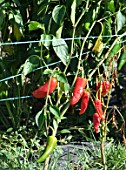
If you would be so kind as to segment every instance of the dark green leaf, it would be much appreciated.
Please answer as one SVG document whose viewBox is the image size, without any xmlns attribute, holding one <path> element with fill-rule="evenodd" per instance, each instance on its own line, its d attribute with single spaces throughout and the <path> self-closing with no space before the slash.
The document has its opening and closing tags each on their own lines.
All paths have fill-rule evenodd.
<svg viewBox="0 0 126 170">
<path fill-rule="evenodd" d="M 25 76 L 31 72 L 37 67 L 39 66 L 39 57 L 35 55 L 31 56 L 25 61 L 25 62 L 23 66 L 23 71 L 22 72 L 24 76 L 25 74 Z"/>
<path fill-rule="evenodd" d="M 56 106 L 50 106 L 49 108 L 50 112 L 54 115 L 56 119 L 59 119 L 60 117 L 60 112 L 58 107 Z"/>
<path fill-rule="evenodd" d="M 68 83 L 67 79 L 64 73 L 59 73 L 57 76 L 58 81 L 65 83 Z"/>
<path fill-rule="evenodd" d="M 20 0 L 12 0 L 13 2 L 19 6 L 21 5 L 19 1 Z"/>
<path fill-rule="evenodd" d="M 66 65 L 68 53 L 68 47 L 66 43 L 63 39 L 58 39 L 55 37 L 53 37 L 53 41 L 52 42 L 53 48 L 55 52 L 60 59 L 63 63 L 65 65 Z"/>
<path fill-rule="evenodd" d="M 44 115 L 42 110 L 40 111 L 36 114 L 35 121 L 37 126 L 41 129 L 44 123 Z"/>
<path fill-rule="evenodd" d="M 63 84 L 63 90 L 65 91 L 65 95 L 66 94 L 69 92 L 70 88 L 68 81 L 64 73 L 61 73 L 57 75 L 58 82 L 59 81 L 65 84 Z"/>
<path fill-rule="evenodd" d="M 4 15 L 2 9 L 0 9 L 0 31 L 2 28 L 4 19 Z"/>
<path fill-rule="evenodd" d="M 59 25 L 61 25 L 61 24 L 63 21 L 63 19 L 65 15 L 66 9 L 64 5 L 59 6 L 58 4 L 57 7 L 56 5 L 52 13 L 52 17 L 55 22 Z"/>
</svg>

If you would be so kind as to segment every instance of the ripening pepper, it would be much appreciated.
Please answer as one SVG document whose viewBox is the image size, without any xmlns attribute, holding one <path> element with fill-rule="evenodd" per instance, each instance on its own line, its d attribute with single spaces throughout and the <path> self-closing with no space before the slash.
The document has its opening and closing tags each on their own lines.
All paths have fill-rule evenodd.
<svg viewBox="0 0 126 170">
<path fill-rule="evenodd" d="M 77 77 L 73 91 L 72 96 L 70 103 L 72 106 L 74 105 L 79 101 L 83 94 L 84 88 L 86 87 L 87 83 L 87 79 L 79 77 Z"/>
<path fill-rule="evenodd" d="M 47 93 L 50 94 L 55 90 L 58 84 L 58 83 L 57 79 L 52 77 L 53 78 L 51 78 L 47 81 L 46 81 L 44 85 L 40 86 L 37 90 L 33 91 L 32 94 L 35 98 L 42 98 L 46 97 Z"/>
<path fill-rule="evenodd" d="M 37 160 L 37 162 L 41 163 L 41 162 L 45 161 L 46 158 L 50 155 L 51 155 L 55 148 L 57 143 L 57 138 L 54 136 L 49 136 L 48 138 L 46 147 L 43 153 Z"/>
<path fill-rule="evenodd" d="M 90 93 L 86 91 L 84 91 L 83 94 L 81 102 L 81 109 L 79 114 L 82 115 L 84 113 L 88 106 L 90 95 Z"/>
<path fill-rule="evenodd" d="M 103 122 L 105 119 L 104 114 L 102 108 L 102 104 L 100 100 L 99 99 L 95 99 L 94 102 L 94 104 L 96 111 L 99 115 L 99 116 L 102 120 Z"/>
<path fill-rule="evenodd" d="M 101 88 L 101 95 L 104 96 L 107 94 L 110 89 L 111 85 L 110 87 L 110 82 L 108 81 L 104 81 L 102 82 L 98 82 L 98 84 L 96 86 L 96 91 L 98 92 L 98 96 L 99 96 L 100 90 Z"/>
<path fill-rule="evenodd" d="M 100 123 L 100 121 L 101 119 L 98 113 L 94 113 L 93 115 L 93 119 L 94 129 L 97 134 L 99 129 Z"/>
</svg>

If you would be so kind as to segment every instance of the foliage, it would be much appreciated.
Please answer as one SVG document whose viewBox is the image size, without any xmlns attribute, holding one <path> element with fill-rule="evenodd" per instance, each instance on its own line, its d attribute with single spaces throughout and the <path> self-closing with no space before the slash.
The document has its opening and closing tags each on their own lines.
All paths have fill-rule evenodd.
<svg viewBox="0 0 126 170">
<path fill-rule="evenodd" d="M 26 127 L 21 127 L 20 130 L 19 130 L 14 133 L 10 130 L 1 134 L 0 143 L 1 143 L 0 150 L 0 167 L 2 170 L 7 169 L 19 169 L 23 170 L 30 169 L 41 169 L 43 165 L 35 161 L 38 157 L 37 149 L 38 150 L 40 150 L 40 141 L 40 137 L 38 138 L 36 134 L 32 136 L 28 141 L 27 139 L 26 141 L 24 131 L 25 133 Z M 57 146 L 56 149 L 51 158 L 49 169 L 62 169 L 67 168 L 71 169 L 71 170 L 76 168 L 87 169 L 103 169 L 102 164 L 101 166 L 100 154 L 99 143 L 97 142 L 90 143 L 89 141 L 88 145 L 69 145 L 65 145 Z M 125 159 L 126 155 L 126 151 L 125 147 L 119 144 L 117 145 L 111 141 L 111 142 L 107 143 L 105 148 L 106 148 L 107 165 L 108 169 L 118 169 L 122 170 L 125 169 L 126 161 Z M 92 150 L 89 149 L 94 149 L 92 153 Z M 72 153 L 71 151 L 72 148 Z"/>
<path fill-rule="evenodd" d="M 71 113 L 75 116 L 77 115 L 80 108 L 80 102 L 77 103 L 75 107 L 71 107 L 69 102 L 71 98 L 73 88 L 77 77 L 83 77 L 88 79 L 87 90 L 90 91 L 91 97 L 89 104 L 84 116 L 79 117 L 84 121 L 86 116 L 86 121 L 91 120 L 95 110 L 92 101 L 98 97 L 95 89 L 97 81 L 110 81 L 111 87 L 108 94 L 102 98 L 104 111 L 108 122 L 117 124 L 112 114 L 114 109 L 109 110 L 110 99 L 113 85 L 115 86 L 115 89 L 119 87 L 118 76 L 122 69 L 125 69 L 125 54 L 126 47 L 125 43 L 126 15 L 126 2 L 123 0 L 112 0 L 108 1 L 96 0 L 69 0 L 37 0 L 39 1 L 29 0 L 26 1 L 22 0 L 2 0 L 0 3 L 0 15 L 1 47 L 0 70 L 0 99 L 7 98 L 19 97 L 18 100 L 5 101 L 1 104 L 0 113 L 0 120 L 2 124 L 1 129 L 7 129 L 11 127 L 15 130 L 19 129 L 22 124 L 28 126 L 30 122 L 35 122 L 40 132 L 46 137 L 50 134 L 56 135 L 59 127 L 59 124 L 67 118 L 66 113 Z M 51 94 L 42 99 L 37 99 L 32 96 L 32 92 L 47 81 L 50 77 L 56 77 L 59 83 L 57 89 Z M 124 116 L 118 109 L 117 114 L 120 115 L 116 118 L 123 121 L 121 131 L 125 140 L 125 121 L 122 117 Z M 19 98 L 22 96 L 27 96 L 30 98 Z M 69 130 L 63 130 L 64 132 L 69 133 Z M 12 80 L 7 78 L 12 76 Z"/>
</svg>

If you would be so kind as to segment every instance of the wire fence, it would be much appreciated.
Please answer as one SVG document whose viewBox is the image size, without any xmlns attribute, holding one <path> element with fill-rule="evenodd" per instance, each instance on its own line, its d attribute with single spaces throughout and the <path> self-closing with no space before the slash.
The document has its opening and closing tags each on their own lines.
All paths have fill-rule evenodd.
<svg viewBox="0 0 126 170">
<path fill-rule="evenodd" d="M 36 43 L 48 42 L 51 41 L 52 43 L 53 39 L 49 40 L 45 40 L 47 39 L 43 40 L 32 41 L 18 42 L 10 42 L 0 43 L 0 46 L 13 45 L 27 44 Z M 30 96 L 26 96 L 14 97 L 2 99 L 0 99 L 0 102 L 9 101 L 13 101 L 15 100 L 26 99 L 34 97 L 32 95 Z M 62 62 L 61 59 L 60 61 L 48 64 L 49 65 L 39 67 L 33 70 L 32 72 L 48 67 L 50 67 L 58 64 Z M 86 38 L 87 37 L 77 37 L 73 38 L 61 38 L 57 39 L 57 41 L 60 40 L 58 41 L 63 40 L 67 41 L 76 40 L 82 40 Z M 14 75 L 1 79 L 0 82 L 6 81 L 20 76 L 23 74 L 19 73 L 21 74 Z M 122 35 L 104 35 L 100 37 L 103 38 L 107 38 L 118 37 L 122 36 Z M 88 39 L 96 39 L 100 36 L 89 36 Z M 81 55 L 86 55 L 90 53 L 92 53 L 92 51 L 88 51 L 86 52 L 85 52 Z M 118 43 L 125 43 L 126 41 L 126 40 L 121 41 L 117 42 Z M 71 59 L 77 58 L 78 56 L 77 54 L 76 56 L 72 56 Z M 123 76 L 119 76 L 119 78 L 124 78 L 126 75 L 121 75 Z M 122 34 L 124 35 L 123 36 L 126 36 L 126 34 Z M 109 46 L 106 47 L 109 48 Z M 104 48 L 106 48 L 105 46 Z"/>
<path fill-rule="evenodd" d="M 0 46 L 13 45 L 30 44 L 37 43 L 47 42 L 51 42 L 54 40 L 52 39 L 47 39 L 41 40 L 43 39 L 39 40 L 29 41 L 13 42 L 8 42 L 0 43 Z M 82 40 L 86 38 L 87 39 L 97 39 L 99 36 L 91 36 L 87 37 L 82 37 L 68 38 L 57 38 L 57 41 L 61 41 L 62 40 L 66 41 L 77 40 Z M 122 34 L 115 34 L 113 35 L 105 35 L 99 37 L 103 38 L 109 38 L 120 37 Z M 123 35 L 124 36 L 126 36 L 126 34 L 124 34 Z"/>
</svg>

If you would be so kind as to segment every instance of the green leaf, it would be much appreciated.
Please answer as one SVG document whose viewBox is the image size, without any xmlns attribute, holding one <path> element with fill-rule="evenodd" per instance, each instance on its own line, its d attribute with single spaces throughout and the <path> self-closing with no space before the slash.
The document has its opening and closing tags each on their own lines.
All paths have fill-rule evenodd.
<svg viewBox="0 0 126 170">
<path fill-rule="evenodd" d="M 3 25 L 4 17 L 5 17 L 3 13 L 2 9 L 0 9 L 0 31 L 2 29 Z"/>
<path fill-rule="evenodd" d="M 18 26 L 15 22 L 14 27 L 14 35 L 17 41 L 21 40 L 20 39 L 23 35 L 22 31 L 19 26 L 19 24 Z"/>
<path fill-rule="evenodd" d="M 70 91 L 70 87 L 69 83 L 65 83 L 64 86 L 65 95 L 68 95 L 66 94 Z"/>
<path fill-rule="evenodd" d="M 28 28 L 29 26 L 29 31 L 34 31 L 35 30 L 42 29 L 44 31 L 45 30 L 44 25 L 45 24 L 42 24 L 36 21 L 33 21 L 29 22 Z"/>
<path fill-rule="evenodd" d="M 64 73 L 61 73 L 57 74 L 57 77 L 58 81 L 62 82 L 63 84 L 64 82 L 63 86 L 63 90 L 65 91 L 65 95 L 66 94 L 69 92 L 70 88 L 68 81 Z"/>
<path fill-rule="evenodd" d="M 114 0 L 109 0 L 111 1 L 106 1 L 107 5 L 106 3 L 107 7 L 107 11 L 108 10 L 114 13 L 115 11 L 115 7 Z"/>
<path fill-rule="evenodd" d="M 58 4 L 57 7 L 56 5 L 52 13 L 52 17 L 56 24 L 61 25 L 61 24 L 63 21 L 64 15 L 65 17 L 66 7 L 63 5 L 59 6 Z"/>
<path fill-rule="evenodd" d="M 121 69 L 124 65 L 126 62 L 126 49 L 122 54 L 120 58 L 119 67 L 118 65 L 118 70 L 122 70 Z"/>
<path fill-rule="evenodd" d="M 64 129 L 59 132 L 62 134 L 71 133 L 69 130 L 65 129 Z"/>
<path fill-rule="evenodd" d="M 54 118 L 53 121 L 53 125 L 54 129 L 57 129 L 58 125 L 58 123 Z"/>
<path fill-rule="evenodd" d="M 35 117 L 35 121 L 37 126 L 41 129 L 44 123 L 44 117 L 43 110 L 42 110 L 38 112 Z"/>
<path fill-rule="evenodd" d="M 120 49 L 121 47 L 121 43 L 120 45 L 119 40 L 114 46 L 110 52 L 109 57 L 111 57 L 115 55 Z"/>
<path fill-rule="evenodd" d="M 16 10 L 16 15 L 14 15 L 15 22 L 21 26 L 23 27 L 23 20 L 22 15 L 21 15 L 19 10 Z"/>
<path fill-rule="evenodd" d="M 56 32 L 56 36 L 57 38 L 61 38 L 61 36 L 63 28 L 63 24 L 61 24 L 61 25 Z"/>
<path fill-rule="evenodd" d="M 54 115 L 56 119 L 60 119 L 60 112 L 58 107 L 56 106 L 50 106 L 49 108 L 50 112 Z"/>
<path fill-rule="evenodd" d="M 73 26 L 75 23 L 75 18 L 76 14 L 75 16 L 76 12 L 76 0 L 73 0 L 73 2 L 71 6 L 71 16 L 70 16 Z"/>
<path fill-rule="evenodd" d="M 31 72 L 37 67 L 39 66 L 39 57 L 35 55 L 31 56 L 25 61 L 23 68 L 23 72 L 22 70 L 23 75 L 25 75 L 25 76 Z"/>
<path fill-rule="evenodd" d="M 46 34 L 42 34 L 41 37 L 40 41 L 41 40 L 43 42 L 41 42 L 48 50 L 51 44 L 52 37 L 51 36 Z"/>
<path fill-rule="evenodd" d="M 126 17 L 122 14 L 120 10 L 119 10 L 116 15 L 116 25 L 117 29 L 116 27 L 116 32 L 119 32 L 122 28 L 126 22 Z"/>
<path fill-rule="evenodd" d="M 68 83 L 67 79 L 64 73 L 59 73 L 57 76 L 58 81 L 65 83 Z"/>
<path fill-rule="evenodd" d="M 48 74 L 52 73 L 52 70 L 51 69 L 47 69 L 45 70 L 44 70 L 43 74 Z"/>
<path fill-rule="evenodd" d="M 66 65 L 68 53 L 68 47 L 66 43 L 63 39 L 58 39 L 55 37 L 53 37 L 53 41 L 52 42 L 53 48 L 55 52 L 60 59 L 64 65 Z"/>
<path fill-rule="evenodd" d="M 20 2 L 18 1 L 20 0 L 12 0 L 13 2 L 19 6 L 21 6 Z"/>
</svg>

